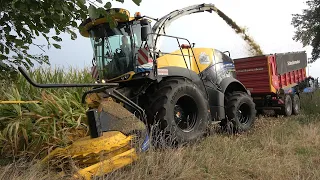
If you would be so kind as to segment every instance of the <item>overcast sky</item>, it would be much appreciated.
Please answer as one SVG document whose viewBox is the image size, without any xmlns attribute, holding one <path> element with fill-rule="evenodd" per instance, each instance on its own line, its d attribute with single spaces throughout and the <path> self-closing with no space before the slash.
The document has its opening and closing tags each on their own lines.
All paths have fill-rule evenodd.
<svg viewBox="0 0 320 180">
<path fill-rule="evenodd" d="M 221 1 L 197 0 L 160 0 L 156 1 L 152 0 L 142 0 L 141 6 L 137 6 L 130 0 L 125 0 L 124 4 L 112 1 L 114 7 L 121 7 L 129 10 L 132 15 L 138 10 L 143 15 L 147 15 L 152 17 L 159 18 L 174 10 L 201 3 L 213 3 L 222 11 L 231 18 L 239 25 L 248 28 L 250 34 L 261 47 L 264 54 L 306 50 L 310 58 L 311 49 L 302 47 L 301 43 L 295 42 L 292 38 L 295 30 L 291 24 L 292 14 L 297 13 L 301 13 L 302 9 L 306 7 L 304 0 L 271 0 L 267 1 L 247 0 L 225 0 Z M 212 47 L 223 51 L 227 50 L 231 52 L 231 58 L 238 58 L 247 56 L 246 43 L 216 14 L 211 14 L 206 12 L 183 17 L 174 22 L 168 29 L 167 34 L 188 38 L 192 42 L 196 43 L 196 47 Z M 73 41 L 65 34 L 61 50 L 50 49 L 47 52 L 50 57 L 52 65 L 68 67 L 72 66 L 80 68 L 91 66 L 92 50 L 90 40 L 79 35 L 77 40 Z M 311 65 L 310 70 L 310 75 L 320 77 L 320 71 L 316 71 L 320 66 L 320 61 Z M 36 49 L 33 51 L 40 51 Z"/>
</svg>

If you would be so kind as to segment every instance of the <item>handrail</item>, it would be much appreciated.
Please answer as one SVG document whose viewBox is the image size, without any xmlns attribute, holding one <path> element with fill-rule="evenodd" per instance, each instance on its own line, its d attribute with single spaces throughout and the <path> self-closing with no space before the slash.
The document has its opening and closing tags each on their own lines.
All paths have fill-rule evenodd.
<svg viewBox="0 0 320 180">
<path fill-rule="evenodd" d="M 187 41 L 190 47 L 192 47 L 190 41 L 186 38 L 175 36 L 165 34 L 153 33 L 149 33 L 147 36 L 147 41 L 145 41 L 148 42 L 149 38 L 149 36 L 154 35 L 159 37 L 160 36 L 168 37 L 171 38 L 175 38 L 177 40 L 181 53 L 183 54 L 181 46 L 180 47 L 179 39 Z M 189 57 L 194 57 L 195 59 L 195 55 L 193 49 L 194 48 L 190 48 L 192 52 L 192 55 L 190 55 L 192 56 L 188 55 Z M 198 71 L 200 72 L 199 66 L 197 62 L 198 61 L 195 61 L 197 66 Z M 182 55 L 186 64 L 187 64 L 185 59 L 184 55 Z M 149 45 L 146 43 L 146 47 L 147 46 Z M 155 54 L 152 55 L 155 56 Z M 150 51 L 152 51 L 151 49 Z"/>
</svg>

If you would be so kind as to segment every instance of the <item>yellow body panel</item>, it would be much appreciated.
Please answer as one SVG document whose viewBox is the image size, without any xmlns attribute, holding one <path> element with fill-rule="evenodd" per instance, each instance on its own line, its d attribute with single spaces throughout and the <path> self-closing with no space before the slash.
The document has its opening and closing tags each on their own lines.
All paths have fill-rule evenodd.
<svg viewBox="0 0 320 180">
<path fill-rule="evenodd" d="M 158 68 L 171 67 L 178 67 L 187 68 L 193 71 L 198 74 L 207 68 L 207 67 L 211 65 L 214 60 L 214 49 L 210 48 L 192 48 L 187 49 L 183 49 L 181 54 L 181 50 L 177 50 L 169 54 L 166 54 L 162 56 L 157 59 L 158 64 Z M 207 63 L 200 63 L 200 55 L 205 55 L 209 58 L 209 62 Z M 185 62 L 183 56 L 185 57 L 186 63 Z M 193 55 L 194 52 L 194 57 Z"/>
<path fill-rule="evenodd" d="M 109 152 L 114 151 L 112 150 L 118 149 L 127 145 L 128 145 L 132 138 L 131 136 L 128 137 L 121 133 L 122 132 L 114 131 L 104 132 L 103 136 L 96 138 L 92 138 L 89 136 L 74 142 L 73 144 L 65 148 L 57 148 L 53 151 L 45 158 L 41 162 L 46 162 L 53 157 L 57 155 L 71 155 L 72 157 L 85 156 L 92 153 L 98 153 L 102 151 Z"/>
<path fill-rule="evenodd" d="M 180 50 L 175 51 L 170 54 L 167 54 L 163 55 L 157 59 L 158 65 L 157 63 L 158 68 L 164 68 L 162 67 L 172 66 L 185 68 L 187 67 L 184 60 L 185 57 L 187 63 L 189 63 L 190 59 L 192 59 L 191 55 L 192 55 L 189 49 L 183 49 L 183 53 L 182 54 Z M 190 52 L 190 56 L 189 57 L 188 51 Z M 184 55 L 184 58 L 183 57 L 182 55 Z"/>
<path fill-rule="evenodd" d="M 114 78 L 107 80 L 105 81 L 108 82 L 116 82 L 114 81 L 119 82 L 123 82 L 130 81 L 135 73 L 134 71 L 129 71 L 131 72 L 128 72 L 124 74 Z M 127 76 L 129 77 L 125 79 L 121 79 L 126 76 Z"/>
<path fill-rule="evenodd" d="M 79 174 L 87 180 L 90 180 L 92 176 L 96 176 L 99 177 L 118 169 L 119 169 L 137 160 L 137 155 L 134 148 L 133 150 L 133 148 L 129 150 L 117 155 L 112 157 L 112 158 L 104 160 L 86 168 L 82 169 L 77 172 Z M 77 175 L 74 176 L 77 177 Z"/>
<path fill-rule="evenodd" d="M 100 24 L 106 23 L 107 22 L 107 18 L 101 18 L 94 20 L 82 26 L 85 29 L 80 30 L 80 34 L 85 37 L 89 37 L 89 33 L 88 30 L 94 26 L 96 26 Z M 112 19 L 113 17 L 115 21 L 120 22 L 125 22 L 129 20 L 130 21 L 134 19 L 133 17 L 130 17 L 130 14 L 128 10 L 123 9 L 119 9 L 115 11 L 115 12 L 117 13 L 112 16 Z M 125 17 L 120 15 L 118 15 L 121 14 L 125 15 Z M 120 14 L 116 14 L 118 13 L 119 13 Z"/>
<path fill-rule="evenodd" d="M 122 167 L 126 166 L 136 160 L 137 160 L 137 155 L 135 149 L 131 147 L 132 136 L 127 136 L 122 133 L 118 131 L 111 131 L 107 132 L 103 132 L 103 136 L 96 138 L 86 137 L 74 142 L 74 143 L 69 146 L 65 148 L 57 148 L 53 151 L 46 157 L 42 161 L 42 163 L 47 163 L 47 162 L 55 164 L 64 164 L 67 162 L 63 162 L 68 157 L 71 157 L 73 161 L 76 165 L 80 167 L 84 166 L 86 167 L 79 170 L 73 176 L 77 177 L 81 176 L 89 180 L 93 176 L 100 176 L 111 172 Z M 57 162 L 59 158 L 62 162 Z M 65 173 L 60 173 L 61 176 Z"/>
<path fill-rule="evenodd" d="M 93 176 L 100 176 L 106 174 L 123 167 L 137 160 L 136 148 L 138 149 L 143 140 L 138 138 L 134 135 L 133 130 L 138 131 L 142 133 L 146 131 L 146 128 L 143 122 L 138 119 L 131 113 L 121 105 L 113 101 L 111 97 L 105 99 L 102 94 L 96 93 L 91 93 L 86 98 L 86 102 L 91 107 L 97 108 L 98 112 L 104 112 L 110 115 L 110 122 L 112 119 L 112 124 L 108 124 L 108 128 L 112 129 L 112 131 L 104 132 L 102 136 L 96 138 L 92 138 L 89 136 L 85 137 L 74 142 L 65 148 L 57 148 L 42 160 L 42 163 L 54 164 L 53 167 L 57 165 L 58 168 L 63 164 L 69 164 L 66 160 L 69 156 L 79 169 L 73 176 L 77 177 L 81 176 L 88 180 Z M 63 171 L 60 175 L 64 175 Z"/>
</svg>

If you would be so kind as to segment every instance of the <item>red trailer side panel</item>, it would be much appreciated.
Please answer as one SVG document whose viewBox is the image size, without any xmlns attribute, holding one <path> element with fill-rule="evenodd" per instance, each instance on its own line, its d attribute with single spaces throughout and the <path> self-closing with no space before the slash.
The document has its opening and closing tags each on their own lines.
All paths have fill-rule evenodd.
<svg viewBox="0 0 320 180">
<path fill-rule="evenodd" d="M 306 54 L 299 52 L 292 53 L 285 53 L 270 55 L 259 56 L 251 57 L 236 59 L 234 61 L 236 73 L 236 78 L 241 82 L 254 94 L 265 94 L 276 93 L 279 89 L 293 86 L 297 83 L 303 81 L 306 77 Z"/>
<path fill-rule="evenodd" d="M 271 81 L 269 73 L 269 56 L 255 56 L 257 57 L 252 57 L 237 59 L 234 60 L 236 72 L 236 75 L 237 79 L 245 85 L 245 87 L 251 91 L 251 93 L 267 93 L 271 91 L 270 81 L 271 83 Z"/>
<path fill-rule="evenodd" d="M 306 78 L 306 69 L 304 68 L 302 69 L 301 69 L 289 72 L 282 75 L 279 75 L 280 84 L 280 88 L 285 88 L 285 87 L 293 85 L 302 81 Z"/>
</svg>

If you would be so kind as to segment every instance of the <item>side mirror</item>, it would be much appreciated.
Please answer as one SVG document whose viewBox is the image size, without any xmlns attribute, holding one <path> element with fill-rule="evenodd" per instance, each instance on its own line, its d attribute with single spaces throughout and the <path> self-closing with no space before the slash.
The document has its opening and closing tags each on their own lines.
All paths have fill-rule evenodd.
<svg viewBox="0 0 320 180">
<path fill-rule="evenodd" d="M 141 39 L 142 41 L 146 41 L 147 39 L 147 38 L 149 31 L 149 27 L 147 26 L 142 26 L 141 29 Z"/>
</svg>

